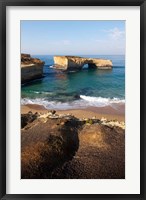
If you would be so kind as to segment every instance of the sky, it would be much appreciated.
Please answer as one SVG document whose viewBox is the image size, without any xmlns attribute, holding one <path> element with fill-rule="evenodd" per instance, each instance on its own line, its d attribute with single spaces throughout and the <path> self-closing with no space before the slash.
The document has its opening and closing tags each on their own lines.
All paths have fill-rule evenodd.
<svg viewBox="0 0 146 200">
<path fill-rule="evenodd" d="M 48 20 L 44 21 L 40 21 L 23 20 L 21 23 L 21 53 L 28 53 L 32 55 L 125 55 L 125 21 L 114 20 L 114 21 L 99 21 L 93 20 L 89 21 L 83 20 L 84 21 L 76 20 L 60 20 L 54 21 Z"/>
</svg>

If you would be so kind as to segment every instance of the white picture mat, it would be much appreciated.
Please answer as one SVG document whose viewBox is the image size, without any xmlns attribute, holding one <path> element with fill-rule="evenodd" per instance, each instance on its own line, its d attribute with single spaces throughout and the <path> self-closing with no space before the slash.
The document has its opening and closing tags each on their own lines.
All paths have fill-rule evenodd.
<svg viewBox="0 0 146 200">
<path fill-rule="evenodd" d="M 6 15 L 6 20 L 7 56 L 6 70 L 7 74 L 7 131 L 6 135 L 7 139 L 7 179 L 6 193 L 9 194 L 139 194 L 140 192 L 140 7 L 71 7 L 25 7 L 11 7 L 7 7 Z M 24 180 L 20 178 L 21 170 L 20 162 L 21 158 L 21 150 L 20 137 L 21 133 L 20 126 L 20 101 L 21 97 L 20 56 L 20 20 L 126 20 L 126 59 L 125 70 L 126 80 L 125 85 L 126 95 L 126 128 L 125 132 L 126 146 L 126 170 L 125 179 L 111 179 L 107 180 L 101 179 L 93 179 L 77 180 L 63 179 L 59 180 L 55 179 L 51 180 L 47 179 L 37 180 Z"/>
</svg>

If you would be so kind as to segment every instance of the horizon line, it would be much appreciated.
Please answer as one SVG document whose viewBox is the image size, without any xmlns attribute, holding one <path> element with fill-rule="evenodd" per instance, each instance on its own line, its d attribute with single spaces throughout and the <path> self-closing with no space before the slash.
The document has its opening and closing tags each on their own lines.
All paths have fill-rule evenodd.
<svg viewBox="0 0 146 200">
<path fill-rule="evenodd" d="M 121 56 L 125 56 L 125 54 L 36 54 L 32 53 L 34 54 L 28 53 L 20 53 L 23 54 L 27 54 L 34 55 L 38 55 L 43 56 L 44 55 L 48 56 L 48 55 L 52 56 L 57 55 L 55 56 L 59 55 L 57 56 L 61 55 L 59 56 L 68 55 L 66 56 L 70 55 L 70 56 L 74 55 L 87 56 L 91 56 L 89 55 L 95 56 L 99 55 L 99 56 L 103 55 L 114 56 L 114 55 Z"/>
</svg>

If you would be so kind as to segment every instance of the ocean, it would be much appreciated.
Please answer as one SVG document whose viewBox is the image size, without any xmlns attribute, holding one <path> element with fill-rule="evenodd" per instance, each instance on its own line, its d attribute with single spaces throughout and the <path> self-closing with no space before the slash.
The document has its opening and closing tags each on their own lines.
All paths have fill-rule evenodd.
<svg viewBox="0 0 146 200">
<path fill-rule="evenodd" d="M 77 55 L 84 57 L 99 58 L 110 59 L 113 63 L 113 68 L 110 70 L 88 69 L 86 65 L 82 70 L 77 72 L 73 71 L 69 72 L 64 72 L 57 70 L 53 68 L 53 56 L 47 55 L 33 55 L 32 57 L 38 58 L 45 62 L 44 69 L 43 67 L 44 76 L 43 78 L 30 82 L 21 86 L 21 105 L 30 104 L 38 104 L 43 106 L 48 109 L 53 109 L 60 110 L 84 108 L 92 106 L 97 107 L 101 107 L 110 106 L 117 109 L 117 105 L 125 104 L 125 56 L 123 55 Z"/>
</svg>

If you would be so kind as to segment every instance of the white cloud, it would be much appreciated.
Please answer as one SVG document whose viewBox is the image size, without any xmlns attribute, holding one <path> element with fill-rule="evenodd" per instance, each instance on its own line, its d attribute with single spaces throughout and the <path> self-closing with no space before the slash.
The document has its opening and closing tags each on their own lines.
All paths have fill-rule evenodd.
<svg viewBox="0 0 146 200">
<path fill-rule="evenodd" d="M 125 39 L 125 31 L 120 30 L 120 29 L 116 27 L 114 28 L 109 30 L 105 30 L 105 32 L 107 32 L 110 37 L 111 38 L 115 40 L 124 39 Z"/>
<path fill-rule="evenodd" d="M 98 54 L 98 51 L 101 55 L 102 53 L 105 54 L 125 54 L 125 31 L 121 30 L 117 28 L 112 28 L 114 29 L 105 30 L 101 30 L 107 34 L 105 34 L 103 35 L 101 39 L 101 37 L 96 39 L 95 42 L 95 50 Z"/>
</svg>

